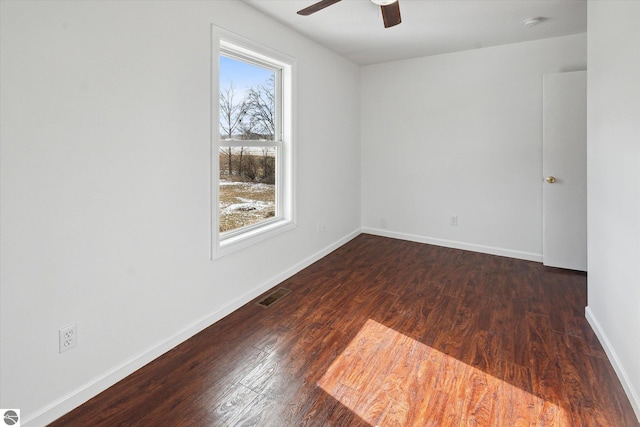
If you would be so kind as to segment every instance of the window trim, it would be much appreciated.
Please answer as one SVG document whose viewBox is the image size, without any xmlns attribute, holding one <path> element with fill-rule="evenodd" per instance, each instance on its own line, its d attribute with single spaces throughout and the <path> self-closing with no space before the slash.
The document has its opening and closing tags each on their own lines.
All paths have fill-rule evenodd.
<svg viewBox="0 0 640 427">
<path fill-rule="evenodd" d="M 293 118 L 295 89 L 294 84 L 295 60 L 287 55 L 216 26 L 212 26 L 211 113 L 211 213 L 210 217 L 211 231 L 211 259 L 215 259 L 273 237 L 296 227 L 294 192 L 295 185 L 294 178 L 294 123 Z M 221 146 L 272 146 L 276 147 L 276 218 L 270 219 L 231 231 L 220 233 L 219 188 L 220 171 L 219 158 L 219 150 Z M 273 141 L 253 141 L 247 145 L 247 141 L 233 140 L 224 140 L 220 137 L 219 126 L 219 58 L 220 54 L 266 68 L 279 70 L 275 78 L 276 92 L 276 108 L 282 113 L 276 124 L 276 134 Z"/>
</svg>

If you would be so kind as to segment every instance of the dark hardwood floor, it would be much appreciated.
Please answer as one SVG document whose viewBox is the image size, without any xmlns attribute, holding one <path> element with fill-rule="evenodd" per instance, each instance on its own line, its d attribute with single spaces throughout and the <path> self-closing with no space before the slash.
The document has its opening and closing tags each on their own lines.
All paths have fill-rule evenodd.
<svg viewBox="0 0 640 427">
<path fill-rule="evenodd" d="M 265 294 L 177 347 L 52 424 L 56 426 L 303 426 L 639 426 L 638 422 L 607 357 L 585 319 L 586 278 L 583 274 L 547 268 L 535 263 L 372 236 L 362 235 L 276 287 L 292 291 L 266 309 L 256 304 Z"/>
</svg>

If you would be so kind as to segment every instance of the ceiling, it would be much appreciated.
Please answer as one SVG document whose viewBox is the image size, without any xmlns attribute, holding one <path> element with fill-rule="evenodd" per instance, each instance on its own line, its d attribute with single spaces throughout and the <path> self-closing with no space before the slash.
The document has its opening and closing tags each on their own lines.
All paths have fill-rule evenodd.
<svg viewBox="0 0 640 427">
<path fill-rule="evenodd" d="M 365 65 L 533 40 L 587 32 L 587 0 L 399 0 L 402 20 L 400 25 L 385 29 L 382 22 L 380 7 L 367 0 L 343 0 L 310 16 L 299 16 L 296 12 L 316 2 L 318 0 L 242 0 L 246 3 L 296 31 L 301 33 L 358 64 Z M 532 27 L 525 26 L 523 21 L 535 17 L 547 18 L 544 22 Z"/>
</svg>

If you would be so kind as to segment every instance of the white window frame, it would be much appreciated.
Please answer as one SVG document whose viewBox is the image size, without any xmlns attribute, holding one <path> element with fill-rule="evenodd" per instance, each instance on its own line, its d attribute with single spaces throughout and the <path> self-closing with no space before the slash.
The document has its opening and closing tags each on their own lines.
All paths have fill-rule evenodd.
<svg viewBox="0 0 640 427">
<path fill-rule="evenodd" d="M 212 119 L 211 168 L 212 198 L 211 209 L 212 259 L 218 258 L 295 228 L 294 190 L 293 107 L 294 60 L 288 56 L 279 52 L 218 27 L 212 26 Z M 222 233 L 219 230 L 220 219 L 219 198 L 220 167 L 219 162 L 220 146 L 243 147 L 276 147 L 276 215 L 272 218 L 248 226 Z M 280 119 L 276 123 L 276 134 L 273 141 L 222 140 L 219 130 L 219 96 L 220 92 L 219 73 L 219 56 L 222 55 L 275 71 L 276 117 Z"/>
</svg>

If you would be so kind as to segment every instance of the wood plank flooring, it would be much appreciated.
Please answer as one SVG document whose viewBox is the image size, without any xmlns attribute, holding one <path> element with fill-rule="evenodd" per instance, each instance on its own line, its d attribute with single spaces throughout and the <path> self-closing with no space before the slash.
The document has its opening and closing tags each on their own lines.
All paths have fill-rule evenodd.
<svg viewBox="0 0 640 427">
<path fill-rule="evenodd" d="M 265 309 L 252 302 L 177 347 L 52 424 L 56 426 L 452 426 L 640 426 L 607 357 L 585 319 L 586 278 L 583 274 L 547 268 L 535 263 L 372 236 L 362 235 L 279 285 L 292 291 Z"/>
</svg>

